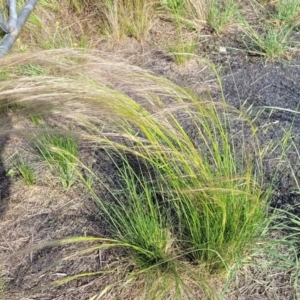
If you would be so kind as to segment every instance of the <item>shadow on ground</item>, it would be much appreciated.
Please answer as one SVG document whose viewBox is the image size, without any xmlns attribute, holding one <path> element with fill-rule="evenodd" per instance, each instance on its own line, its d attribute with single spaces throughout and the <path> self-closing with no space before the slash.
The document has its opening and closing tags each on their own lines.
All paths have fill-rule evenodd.
<svg viewBox="0 0 300 300">
<path fill-rule="evenodd" d="M 10 179 L 7 174 L 7 170 L 5 168 L 3 161 L 3 157 L 2 155 L 5 148 L 5 146 L 8 142 L 10 137 L 6 136 L 0 136 L 0 217 L 4 214 L 6 210 L 10 192 L 10 186 L 11 182 Z"/>
</svg>

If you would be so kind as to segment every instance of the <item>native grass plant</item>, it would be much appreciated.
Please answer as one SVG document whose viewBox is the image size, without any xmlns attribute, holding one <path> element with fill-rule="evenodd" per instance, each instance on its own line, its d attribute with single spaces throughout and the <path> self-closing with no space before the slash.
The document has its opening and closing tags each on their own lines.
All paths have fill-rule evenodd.
<svg viewBox="0 0 300 300">
<path fill-rule="evenodd" d="M 194 55 L 195 50 L 196 46 L 196 42 L 195 38 L 191 37 L 184 37 L 180 33 L 180 35 L 177 42 L 169 46 L 169 50 L 171 53 L 175 61 L 178 65 L 185 65 L 187 61 L 189 61 Z"/>
<path fill-rule="evenodd" d="M 122 39 L 127 36 L 135 37 L 138 40 L 142 40 L 146 38 L 151 28 L 153 22 L 154 12 L 155 7 L 158 3 L 158 1 L 141 0 L 123 1 L 106 0 L 102 0 L 103 4 L 104 17 L 103 32 L 110 36 L 117 41 Z"/>
<path fill-rule="evenodd" d="M 257 16 L 263 13 L 266 16 L 260 22 L 259 26 L 250 25 L 244 18 L 240 18 L 240 22 L 245 37 L 244 39 L 244 43 L 249 53 L 258 54 L 264 56 L 268 59 L 275 59 L 289 56 L 289 52 L 292 51 L 297 43 L 293 38 L 293 32 L 299 25 L 300 1 L 281 0 L 266 4 L 266 5 L 263 11 L 260 10 L 256 11 Z"/>
<path fill-rule="evenodd" d="M 191 280 L 197 280 L 207 298 L 212 299 L 218 295 L 209 288 L 209 276 L 225 277 L 234 264 L 245 256 L 251 255 L 251 249 L 266 226 L 266 196 L 263 192 L 254 172 L 251 159 L 244 157 L 245 161 L 232 153 L 233 146 L 226 132 L 226 120 L 222 120 L 219 114 L 224 108 L 215 107 L 211 102 L 207 103 L 190 98 L 191 103 L 173 103 L 174 108 L 165 108 L 154 115 L 138 107 L 123 125 L 123 135 L 129 138 L 130 147 L 108 140 L 107 151 L 111 147 L 119 158 L 115 163 L 124 185 L 123 189 L 111 189 L 114 201 L 97 200 L 100 206 L 107 214 L 112 231 L 113 238 L 134 246 L 136 250 L 131 252 L 137 269 L 157 271 L 172 277 L 176 274 L 175 279 L 189 285 Z M 188 119 L 199 138 L 195 146 L 176 113 L 179 109 L 186 114 L 184 119 Z M 177 272 L 182 262 L 196 264 L 190 268 L 190 278 L 181 277 Z M 186 290 L 178 287 L 177 298 L 185 297 Z M 152 290 L 145 299 L 158 299 Z M 136 156 L 136 160 L 128 159 L 126 153 Z M 187 294 L 193 298 L 192 294 Z"/>
<path fill-rule="evenodd" d="M 218 35 L 222 33 L 227 27 L 233 23 L 238 11 L 238 5 L 237 1 L 233 0 L 225 1 L 215 0 L 211 0 L 213 1 L 209 1 L 207 12 L 207 22 L 214 32 Z"/>
<path fill-rule="evenodd" d="M 296 27 L 299 26 L 300 6 L 300 1 L 298 0 L 279 0 L 275 5 L 275 13 L 269 13 L 271 21 L 272 22 L 277 26 L 280 27 L 288 25 L 292 27 Z"/>
<path fill-rule="evenodd" d="M 26 184 L 26 185 L 30 186 L 34 185 L 35 181 L 34 171 L 30 165 L 24 161 L 21 157 L 17 157 L 14 161 L 14 165 L 18 173 L 23 179 Z"/>
<path fill-rule="evenodd" d="M 205 24 L 207 12 L 207 5 L 206 1 L 200 0 L 161 0 L 160 5 L 165 9 L 171 13 L 176 24 L 182 26 L 195 30 L 199 30 Z"/>
<path fill-rule="evenodd" d="M 108 185 L 103 178 L 96 178 L 110 196 L 105 200 L 93 185 L 86 184 L 106 219 L 110 235 L 110 239 L 89 237 L 73 238 L 60 243 L 91 241 L 97 243 L 81 253 L 115 247 L 124 249 L 121 261 L 107 266 L 106 270 L 101 270 L 96 274 L 120 274 L 119 280 L 113 280 L 105 286 L 100 294 L 106 298 L 114 290 L 121 295 L 129 295 L 134 299 L 194 299 L 200 295 L 207 299 L 217 299 L 218 290 L 212 288 L 213 280 L 223 282 L 236 263 L 251 255 L 253 247 L 262 238 L 269 220 L 266 215 L 269 193 L 262 188 L 262 171 L 260 167 L 261 156 L 255 156 L 256 148 L 246 150 L 244 142 L 236 146 L 231 124 L 233 120 L 240 122 L 239 142 L 245 128 L 252 132 L 252 125 L 239 112 L 223 103 L 199 99 L 197 95 L 185 90 L 165 79 L 156 77 L 138 68 L 110 59 L 99 58 L 99 51 L 88 54 L 75 49 L 40 52 L 20 57 L 8 57 L 2 63 L 6 69 L 24 63 L 46 63 L 51 66 L 51 75 L 27 77 L 22 75 L 11 81 L 0 82 L 0 95 L 14 103 L 28 101 L 36 105 L 35 113 L 46 119 L 49 112 L 54 112 L 57 121 L 58 116 L 80 126 L 79 134 L 84 141 L 103 149 L 112 160 L 119 183 Z M 49 133 L 39 134 L 36 144 L 41 154 L 49 163 L 67 174 L 71 173 L 71 177 L 66 180 L 66 186 L 72 184 L 77 163 L 77 143 L 68 136 Z M 82 276 L 96 275 L 93 273 L 64 278 L 63 282 Z M 21 89 L 10 87 L 27 86 Z M 77 175 L 83 179 L 77 170 Z"/>
<path fill-rule="evenodd" d="M 251 53 L 262 55 L 269 59 L 274 59 L 282 57 L 288 55 L 288 50 L 290 50 L 294 42 L 291 39 L 291 34 L 294 28 L 289 25 L 286 25 L 281 27 L 277 27 L 273 25 L 266 24 L 265 29 L 257 29 L 257 30 L 250 25 L 248 23 L 245 19 L 241 19 L 242 29 L 246 38 L 244 42 L 248 52 Z"/>
<path fill-rule="evenodd" d="M 72 186 L 76 179 L 76 166 L 78 151 L 78 144 L 76 140 L 73 136 L 67 134 L 63 135 L 55 133 L 47 133 L 47 132 L 39 135 L 35 140 L 35 145 L 41 158 L 45 160 L 54 171 L 58 172 L 60 181 L 63 187 L 68 190 Z M 19 170 L 21 172 L 20 167 Z"/>
</svg>

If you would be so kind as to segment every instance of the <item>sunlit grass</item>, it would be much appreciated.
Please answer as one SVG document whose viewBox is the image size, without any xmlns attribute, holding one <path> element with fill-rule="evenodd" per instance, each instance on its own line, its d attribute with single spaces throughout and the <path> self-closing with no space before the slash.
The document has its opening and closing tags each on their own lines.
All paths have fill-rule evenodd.
<svg viewBox="0 0 300 300">
<path fill-rule="evenodd" d="M 154 0 L 115 1 L 111 0 L 92 1 L 68 0 L 68 4 L 55 0 L 47 1 L 41 0 L 15 46 L 15 51 L 24 52 L 23 56 L 12 56 L 1 60 L 0 81 L 1 113 L 23 115 L 37 125 L 48 117 L 56 126 L 63 120 L 65 130 L 55 132 L 50 128 L 28 128 L 27 136 L 34 132 L 36 146 L 41 158 L 46 161 L 65 189 L 69 189 L 78 179 L 82 180 L 98 205 L 99 213 L 105 217 L 109 239 L 92 237 L 72 238 L 60 243 L 93 242 L 97 244 L 73 255 L 84 255 L 94 250 L 121 249 L 122 256 L 95 274 L 108 279 L 99 293 L 102 297 L 144 299 L 217 299 L 226 293 L 230 280 L 250 268 L 264 268 L 266 281 L 271 280 L 268 271 L 276 264 L 276 272 L 291 274 L 291 285 L 296 291 L 299 280 L 298 244 L 300 222 L 298 216 L 288 213 L 280 220 L 282 227 L 270 227 L 271 218 L 267 210 L 273 186 L 264 182 L 262 163 L 264 150 L 259 149 L 255 134 L 259 130 L 238 111 L 228 106 L 223 99 L 219 102 L 203 99 L 163 78 L 159 78 L 101 52 L 86 52 L 91 42 L 107 37 L 117 44 L 128 36 L 146 45 L 153 25 L 163 19 L 171 22 L 179 37 L 172 46 L 163 38 L 171 32 L 155 32 L 163 37 L 160 45 L 171 52 L 176 63 L 184 65 L 190 57 L 195 57 L 196 40 L 187 38 L 192 33 L 199 34 L 204 26 L 220 37 L 235 20 L 240 8 L 238 1 Z M 242 19 L 245 48 L 249 53 L 258 54 L 269 59 L 288 57 L 290 48 L 295 45 L 290 37 L 299 24 L 299 1 L 282 0 L 269 3 L 258 1 L 268 8 L 273 7 L 272 12 L 264 11 L 268 19 L 255 26 Z M 104 150 L 115 167 L 114 180 L 120 180 L 108 186 L 103 178 L 97 177 L 92 168 L 82 165 L 78 158 L 79 142 Z M 232 119 L 243 126 L 255 147 L 239 143 L 236 147 Z M 29 186 L 36 182 L 31 167 L 20 160 L 15 168 Z M 270 230 L 293 231 L 288 238 L 270 239 Z M 80 50 L 62 50 L 30 53 L 31 48 L 52 50 L 65 47 L 84 48 Z M 64 278 L 59 284 L 95 273 L 86 273 Z M 65 131 L 66 123 L 76 127 L 76 138 Z M 298 188 L 296 170 L 288 163 Z M 300 158 L 297 145 L 291 141 L 291 146 Z M 3 116 L 3 133 L 9 124 Z M 265 286 L 275 288 L 275 283 L 264 282 Z M 105 189 L 108 199 L 102 197 L 101 189 Z M 81 175 L 78 166 L 85 170 L 86 176 Z M 218 282 L 221 287 L 216 289 L 213 282 Z M 243 140 L 242 130 L 237 134 Z M 293 139 L 287 134 L 288 143 Z"/>
</svg>

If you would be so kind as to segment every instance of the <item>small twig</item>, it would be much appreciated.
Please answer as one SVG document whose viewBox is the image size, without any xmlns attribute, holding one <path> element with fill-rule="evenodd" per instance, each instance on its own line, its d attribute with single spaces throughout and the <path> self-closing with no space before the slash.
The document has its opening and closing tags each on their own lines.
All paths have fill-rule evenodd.
<svg viewBox="0 0 300 300">
<path fill-rule="evenodd" d="M 102 257 L 102 252 L 99 248 L 98 252 L 98 256 L 99 260 L 100 269 L 102 269 L 104 264 L 106 263 L 106 260 L 103 260 Z"/>
</svg>

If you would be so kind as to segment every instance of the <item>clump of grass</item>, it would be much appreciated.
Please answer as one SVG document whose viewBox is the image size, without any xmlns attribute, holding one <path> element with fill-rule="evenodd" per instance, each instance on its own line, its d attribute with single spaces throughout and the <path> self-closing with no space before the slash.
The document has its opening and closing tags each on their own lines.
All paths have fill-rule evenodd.
<svg viewBox="0 0 300 300">
<path fill-rule="evenodd" d="M 172 54 L 176 63 L 180 65 L 185 65 L 187 61 L 191 59 L 193 56 L 196 46 L 196 42 L 193 38 L 187 39 L 183 39 L 183 37 L 181 37 L 176 43 L 169 46 L 170 51 Z"/>
<path fill-rule="evenodd" d="M 199 31 L 199 30 L 204 24 L 206 19 L 207 9 L 207 5 L 206 1 L 200 0 L 161 0 L 160 5 L 172 14 L 177 25 L 179 24 L 188 28 Z"/>
<path fill-rule="evenodd" d="M 207 21 L 209 25 L 217 35 L 218 35 L 224 31 L 228 25 L 229 25 L 233 22 L 238 10 L 238 3 L 234 0 L 225 1 L 215 0 L 211 0 L 213 1 L 209 1 L 208 8 L 207 17 Z"/>
<path fill-rule="evenodd" d="M 151 185 L 143 176 L 138 175 L 124 158 L 124 166 L 120 166 L 118 170 L 120 175 L 125 182 L 124 190 L 119 194 L 114 195 L 117 200 L 115 204 L 111 203 L 106 209 L 112 225 L 112 230 L 113 234 L 117 239 L 137 247 L 138 250 L 133 252 L 135 262 L 144 270 L 155 265 L 164 269 L 169 268 L 168 263 L 172 264 L 172 256 L 175 249 L 172 246 L 172 238 L 170 216 L 168 212 L 163 217 L 159 209 L 160 205 L 156 198 L 155 191 Z"/>
<path fill-rule="evenodd" d="M 113 179 L 119 178 L 121 185 L 109 185 L 102 181 L 103 186 L 109 193 L 111 201 L 104 199 L 89 184 L 88 186 L 108 223 L 112 243 L 100 238 L 103 244 L 90 248 L 122 247 L 128 256 L 123 257 L 121 267 L 126 263 L 130 271 L 121 282 L 115 281 L 103 289 L 103 293 L 111 289 L 131 291 L 134 284 L 139 287 L 137 295 L 146 295 L 144 299 L 188 298 L 193 299 L 200 294 L 205 298 L 213 299 L 217 293 L 209 284 L 212 278 L 222 281 L 237 262 L 251 255 L 254 246 L 263 236 L 267 218 L 268 193 L 262 187 L 262 170 L 258 168 L 261 158 L 254 149 L 247 149 L 243 143 L 236 146 L 232 133 L 231 121 L 241 122 L 244 128 L 252 129 L 251 124 L 242 119 L 240 112 L 222 103 L 199 99 L 196 95 L 162 78 L 157 78 L 138 68 L 121 63 L 112 63 L 97 57 L 96 52 L 89 55 L 74 50 L 50 52 L 60 59 L 53 61 L 53 75 L 56 67 L 60 77 L 30 77 L 31 89 L 6 91 L 5 96 L 12 101 L 32 100 L 32 93 L 40 92 L 37 103 L 47 105 L 50 94 L 55 100 L 52 110 L 63 117 L 80 122 L 80 128 L 87 128 L 82 138 L 102 149 L 111 157 L 115 157 L 116 173 Z M 77 162 L 77 142 L 67 136 L 43 133 L 38 136 L 37 148 L 46 161 L 68 176 L 64 186 L 71 186 Z M 111 273 L 120 273 L 120 264 L 111 266 Z M 74 71 L 74 60 L 78 65 L 79 74 Z M 16 82 L 26 82 L 25 78 L 19 78 Z M 26 58 L 30 61 L 36 59 L 33 55 Z M 9 64 L 18 64 L 15 57 Z"/>
<path fill-rule="evenodd" d="M 135 246 L 137 257 L 143 261 L 136 262 L 140 268 L 156 269 L 170 260 L 174 263 L 172 247 L 180 258 L 197 264 L 206 278 L 213 275 L 226 273 L 239 258 L 252 254 L 251 250 L 266 225 L 266 211 L 268 196 L 260 185 L 260 178 L 253 168 L 253 163 L 242 148 L 241 158 L 235 151 L 234 145 L 227 130 L 228 121 L 220 116 L 228 113 L 226 105 L 217 105 L 210 101 L 204 102 L 180 89 L 181 98 L 174 102 L 172 107 L 164 107 L 159 101 L 159 109 L 152 113 L 128 99 L 123 112 L 116 112 L 120 119 L 120 136 L 128 138 L 126 145 L 134 145 L 128 147 L 108 139 L 106 147 L 118 152 L 126 168 L 119 168 L 119 175 L 125 183 L 121 193 L 111 192 L 118 204 L 111 211 L 102 200 L 98 199 L 99 206 L 103 208 L 115 230 L 112 237 Z M 141 175 L 140 168 L 134 166 L 127 159 L 123 151 L 131 153 L 143 161 L 151 176 Z M 197 143 L 191 139 L 178 115 L 178 110 L 196 131 Z M 184 103 L 183 98 L 189 99 Z M 105 143 L 101 140 L 102 148 Z M 149 233 L 156 238 L 149 237 Z"/>
<path fill-rule="evenodd" d="M 75 138 L 71 136 L 58 134 L 44 133 L 46 134 L 39 135 L 35 142 L 36 147 L 41 157 L 52 167 L 59 172 L 59 178 L 63 188 L 68 189 L 72 186 L 76 179 L 76 167 L 78 152 L 78 144 Z"/>
<path fill-rule="evenodd" d="M 299 26 L 300 6 L 300 1 L 298 0 L 281 0 L 276 3 L 275 8 L 276 12 L 274 13 L 270 13 L 270 16 L 271 20 L 274 24 L 275 25 L 279 27 L 286 26 L 288 25 L 292 27 L 296 27 Z"/>
<path fill-rule="evenodd" d="M 291 47 L 293 43 L 290 38 L 293 28 L 290 26 L 283 26 L 278 28 L 274 26 L 268 25 L 265 26 L 265 29 L 257 31 L 252 27 L 243 19 L 242 24 L 244 25 L 243 29 L 246 37 L 248 38 L 249 42 L 244 42 L 249 52 L 259 54 L 265 56 L 270 59 L 274 59 L 282 57 L 288 55 L 288 51 Z"/>
<path fill-rule="evenodd" d="M 158 1 L 139 0 L 123 1 L 103 0 L 105 18 L 103 27 L 103 31 L 117 41 L 123 39 L 124 37 L 129 36 L 136 38 L 138 40 L 142 40 L 146 38 L 152 25 L 153 18 L 154 14 L 154 9 L 158 2 Z"/>
<path fill-rule="evenodd" d="M 34 185 L 35 181 L 34 171 L 33 170 L 28 164 L 24 162 L 24 160 L 19 157 L 19 158 L 16 159 L 14 163 L 15 167 L 19 174 L 23 179 L 25 183 L 29 186 L 30 186 Z"/>
<path fill-rule="evenodd" d="M 120 136 L 128 138 L 126 145 L 117 143 L 109 139 L 101 140 L 101 145 L 108 151 L 116 151 L 122 163 L 115 163 L 124 188 L 109 191 L 117 203 L 96 198 L 97 202 L 106 215 L 112 230 L 112 237 L 132 246 L 131 252 L 136 272 L 140 270 L 148 276 L 154 272 L 161 272 L 162 276 L 171 276 L 176 281 L 188 284 L 189 280 L 185 275 L 177 273 L 182 261 L 189 265 L 190 272 L 211 300 L 215 295 L 209 288 L 209 278 L 213 277 L 224 278 L 237 261 L 251 254 L 251 250 L 262 235 L 267 225 L 266 213 L 268 194 L 262 189 L 259 175 L 254 171 L 252 161 L 243 153 L 241 158 L 234 150 L 234 146 L 226 129 L 228 122 L 220 117 L 227 109 L 209 102 L 203 102 L 186 93 L 184 97 L 189 97 L 189 102 L 185 104 L 179 100 L 173 104 L 173 108 L 160 107 L 160 111 L 152 114 L 142 107 L 127 103 L 126 107 L 131 107 L 122 123 Z M 178 108 L 196 131 L 199 138 L 196 144 L 190 137 L 177 113 Z M 186 294 L 180 283 L 178 289 L 179 299 Z M 137 160 L 128 159 L 126 153 L 131 153 Z M 171 291 L 166 290 L 161 300 Z M 146 294 L 149 299 L 157 299 Z M 201 272 L 202 276 L 194 275 Z"/>
</svg>

